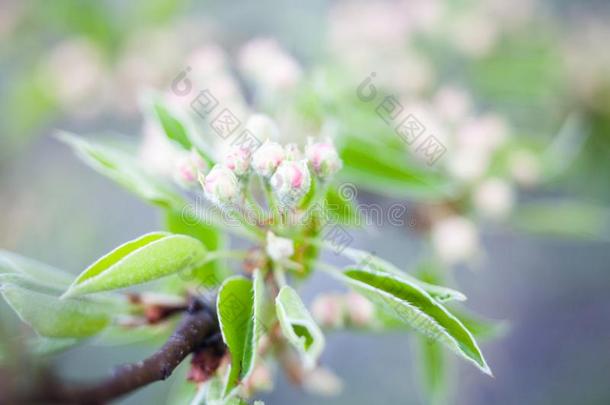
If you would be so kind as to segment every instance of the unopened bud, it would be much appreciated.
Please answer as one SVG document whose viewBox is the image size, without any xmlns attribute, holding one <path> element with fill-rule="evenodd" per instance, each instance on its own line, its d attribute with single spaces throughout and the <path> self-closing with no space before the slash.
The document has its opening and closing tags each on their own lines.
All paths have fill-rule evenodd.
<svg viewBox="0 0 610 405">
<path fill-rule="evenodd" d="M 294 253 L 294 245 L 292 240 L 286 238 L 278 237 L 270 231 L 268 231 L 267 236 L 267 243 L 266 250 L 268 255 L 275 261 L 277 261 L 290 258 Z"/>
<path fill-rule="evenodd" d="M 526 150 L 520 150 L 511 154 L 509 158 L 509 169 L 512 176 L 519 185 L 525 187 L 531 187 L 536 185 L 540 181 L 541 173 L 540 162 L 536 155 L 530 151 Z"/>
<path fill-rule="evenodd" d="M 311 178 L 306 160 L 296 161 L 291 161 L 285 160 L 280 165 L 270 179 L 270 183 L 277 198 L 281 206 L 285 208 L 292 208 L 306 195 L 310 188 L 311 184 Z"/>
<path fill-rule="evenodd" d="M 478 212 L 485 217 L 497 220 L 506 218 L 514 206 L 515 199 L 512 187 L 506 182 L 497 178 L 493 178 L 484 181 L 479 185 L 474 194 L 474 204 Z"/>
<path fill-rule="evenodd" d="M 174 175 L 176 182 L 186 188 L 192 188 L 197 184 L 198 174 L 200 172 L 206 173 L 208 166 L 204 159 L 194 150 L 191 151 L 181 156 L 177 160 Z"/>
<path fill-rule="evenodd" d="M 283 146 L 275 142 L 267 141 L 255 151 L 252 157 L 252 166 L 256 173 L 263 177 L 268 178 L 273 174 L 285 157 Z"/>
<path fill-rule="evenodd" d="M 335 294 L 321 294 L 316 297 L 313 302 L 311 307 L 312 315 L 318 324 L 327 328 L 337 328 L 343 325 L 344 309 L 344 304 L 342 296 Z"/>
<path fill-rule="evenodd" d="M 250 167 L 251 155 L 249 150 L 242 148 L 238 147 L 234 147 L 225 155 L 224 162 L 225 166 L 234 172 L 238 176 L 242 176 L 248 173 Z"/>
<path fill-rule="evenodd" d="M 237 203 L 239 201 L 241 194 L 240 186 L 237 178 L 234 173 L 230 169 L 223 165 L 217 164 L 212 169 L 206 177 L 200 173 L 199 180 L 204 190 L 204 193 L 207 199 L 217 206 L 223 207 Z"/>
<path fill-rule="evenodd" d="M 315 174 L 321 178 L 327 178 L 335 174 L 342 166 L 342 162 L 338 155 L 337 151 L 333 144 L 329 141 L 323 141 L 325 142 L 310 143 L 306 149 L 306 156 L 310 163 Z"/>
<path fill-rule="evenodd" d="M 374 308 L 372 303 L 361 295 L 353 292 L 347 293 L 346 301 L 346 305 L 349 319 L 352 324 L 359 327 L 363 327 L 367 325 L 372 321 L 374 313 Z"/>
<path fill-rule="evenodd" d="M 306 391 L 312 394 L 330 397 L 338 396 L 343 389 L 343 382 L 335 373 L 328 369 L 323 367 L 317 367 L 305 376 L 303 383 L 303 386 Z"/>
<path fill-rule="evenodd" d="M 473 223 L 464 217 L 455 216 L 441 220 L 433 225 L 431 236 L 433 246 L 436 252 L 445 263 L 452 265 L 467 262 L 474 258 L 479 250 L 479 238 L 477 230 Z"/>
</svg>

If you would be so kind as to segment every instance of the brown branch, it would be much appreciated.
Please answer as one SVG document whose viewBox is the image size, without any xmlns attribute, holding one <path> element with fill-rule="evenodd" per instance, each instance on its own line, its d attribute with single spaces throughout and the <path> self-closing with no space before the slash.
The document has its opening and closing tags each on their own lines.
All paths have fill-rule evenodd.
<svg viewBox="0 0 610 405">
<path fill-rule="evenodd" d="M 81 386 L 60 381 L 47 375 L 36 390 L 26 394 L 13 403 L 44 403 L 67 404 L 103 404 L 151 383 L 167 379 L 173 371 L 189 354 L 207 349 L 207 345 L 217 345 L 217 339 L 208 339 L 219 333 L 219 328 L 214 310 L 200 301 L 193 301 L 182 321 L 169 339 L 158 351 L 148 358 L 137 363 L 124 365 L 115 370 L 112 375 L 99 383 Z"/>
</svg>

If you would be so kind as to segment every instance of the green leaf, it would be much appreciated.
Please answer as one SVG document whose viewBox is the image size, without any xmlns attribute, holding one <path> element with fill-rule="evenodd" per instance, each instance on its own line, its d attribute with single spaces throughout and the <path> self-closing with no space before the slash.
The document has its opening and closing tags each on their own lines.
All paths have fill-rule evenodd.
<svg viewBox="0 0 610 405">
<path fill-rule="evenodd" d="M 290 343 L 295 347 L 302 357 L 306 368 L 313 368 L 324 347 L 324 335 L 309 313 L 295 290 L 288 286 L 283 286 L 276 298 L 276 310 L 278 319 L 283 333 Z"/>
<path fill-rule="evenodd" d="M 0 250 L 0 274 L 6 274 L 11 273 L 24 275 L 32 278 L 41 284 L 62 288 L 64 288 L 70 284 L 72 277 L 69 273 L 67 273 L 45 264 L 29 258 L 24 257 L 8 251 Z"/>
<path fill-rule="evenodd" d="M 103 291 L 113 290 L 140 284 L 199 266 L 205 259 L 207 251 L 201 242 L 191 237 L 183 235 L 177 235 L 161 232 L 145 234 L 139 238 L 126 243 L 99 259 L 79 275 L 64 295 L 64 297 L 76 296 Z"/>
<path fill-rule="evenodd" d="M 79 344 L 81 340 L 74 338 L 58 338 L 36 337 L 28 342 L 28 351 L 38 356 L 45 356 L 58 354 L 71 348 Z"/>
<path fill-rule="evenodd" d="M 186 150 L 190 150 L 193 146 L 190 141 L 186 127 L 175 117 L 163 103 L 157 100 L 153 105 L 153 108 L 155 115 L 164 131 L 165 135 L 171 140 L 179 145 Z"/>
<path fill-rule="evenodd" d="M 504 336 L 508 331 L 510 327 L 509 323 L 506 321 L 490 320 L 463 310 L 451 309 L 452 312 L 473 335 L 473 336 L 479 340 L 489 340 Z"/>
<path fill-rule="evenodd" d="M 596 240 L 605 240 L 610 230 L 610 211 L 607 207 L 576 201 L 550 199 L 521 204 L 516 210 L 510 223 L 517 230 L 536 234 L 551 235 L 561 237 L 580 238 Z"/>
<path fill-rule="evenodd" d="M 120 149 L 82 138 L 62 131 L 57 138 L 69 145 L 84 162 L 95 170 L 118 183 L 125 188 L 146 201 L 165 208 L 171 208 L 179 210 L 185 205 L 184 199 L 178 194 L 174 192 L 167 186 L 145 172 L 130 155 Z"/>
<path fill-rule="evenodd" d="M 93 301 L 86 299 L 72 299 L 62 300 L 52 294 L 47 290 L 36 291 L 11 283 L 3 283 L 0 287 L 0 292 L 6 301 L 25 323 L 29 324 L 39 335 L 52 338 L 83 338 L 92 336 L 103 330 L 110 322 L 109 307 L 103 303 Z"/>
<path fill-rule="evenodd" d="M 419 337 L 418 341 L 419 347 L 419 352 L 420 376 L 428 404 L 447 404 L 447 360 L 442 346 L 437 342 L 424 337 Z"/>
<path fill-rule="evenodd" d="M 475 365 L 485 373 L 491 375 L 491 372 L 476 342 L 468 329 L 440 303 L 434 299 L 425 291 L 415 284 L 411 284 L 396 276 L 382 272 L 376 273 L 368 269 L 348 268 L 343 274 L 347 283 L 374 302 L 391 315 L 407 323 L 416 330 L 431 339 L 438 341 Z"/>
<path fill-rule="evenodd" d="M 348 199 L 334 188 L 330 188 L 326 194 L 325 199 L 325 206 L 328 210 L 327 212 L 337 223 L 352 226 L 361 226 L 363 222 L 362 221 L 361 215 L 357 207 L 352 200 Z"/>
<path fill-rule="evenodd" d="M 344 166 L 340 174 L 342 178 L 352 181 L 362 187 L 379 194 L 400 197 L 411 197 L 420 199 L 443 198 L 451 196 L 453 191 L 448 181 L 432 171 L 408 164 L 407 152 L 399 152 L 375 143 L 366 141 L 358 137 L 350 136 L 341 149 L 341 156 Z"/>
<path fill-rule="evenodd" d="M 263 278 L 259 270 L 255 270 L 253 281 L 240 277 L 232 277 L 226 280 L 221 287 L 218 294 L 217 309 L 223 338 L 228 347 L 231 354 L 231 365 L 224 392 L 224 397 L 228 397 L 237 385 L 251 374 L 255 364 L 258 341 L 263 330 L 262 319 L 262 307 L 264 300 L 264 289 Z"/>
<path fill-rule="evenodd" d="M 101 347 L 119 346 L 145 343 L 148 344 L 162 344 L 169 336 L 175 328 L 174 322 L 163 322 L 158 324 L 150 325 L 131 326 L 111 325 L 95 338 L 90 344 Z"/>
<path fill-rule="evenodd" d="M 183 149 L 188 150 L 194 149 L 206 160 L 210 167 L 216 163 L 214 157 L 214 150 L 197 132 L 196 126 L 187 114 L 173 107 L 164 100 L 162 95 L 155 93 L 149 93 L 143 100 L 142 107 L 145 111 L 149 112 L 149 116 L 157 122 L 169 140 Z"/>
<path fill-rule="evenodd" d="M 166 226 L 167 230 L 173 233 L 187 235 L 195 238 L 202 242 L 209 252 L 222 251 L 227 244 L 227 239 L 224 233 L 214 226 L 196 217 L 189 212 L 183 211 L 179 212 L 168 210 L 166 213 Z M 228 273 L 225 260 L 220 258 L 193 269 L 193 277 L 206 287 L 218 285 L 227 277 Z"/>
<path fill-rule="evenodd" d="M 392 264 L 376 256 L 364 251 L 352 248 L 344 248 L 340 253 L 344 256 L 355 262 L 358 266 L 376 272 L 381 272 L 389 274 L 399 278 L 404 282 L 408 284 L 414 284 L 425 291 L 433 298 L 441 303 L 451 301 L 464 301 L 467 299 L 464 294 L 456 290 L 450 288 L 428 283 L 424 281 L 420 280 L 401 270 Z"/>
</svg>

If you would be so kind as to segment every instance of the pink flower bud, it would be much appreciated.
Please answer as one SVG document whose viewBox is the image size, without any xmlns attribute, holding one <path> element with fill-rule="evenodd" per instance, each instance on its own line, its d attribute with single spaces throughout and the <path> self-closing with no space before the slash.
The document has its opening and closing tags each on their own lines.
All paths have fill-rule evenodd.
<svg viewBox="0 0 610 405">
<path fill-rule="evenodd" d="M 284 150 L 281 145 L 275 142 L 267 141 L 255 151 L 252 157 L 252 166 L 256 173 L 268 179 L 273 174 L 285 157 Z"/>
<path fill-rule="evenodd" d="M 327 178 L 335 174 L 342 166 L 342 162 L 338 155 L 337 151 L 333 144 L 327 140 L 323 142 L 311 143 L 310 142 L 306 149 L 306 157 L 310 162 L 314 172 L 319 178 Z"/>
<path fill-rule="evenodd" d="M 191 188 L 195 186 L 197 182 L 199 172 L 206 172 L 208 168 L 206 161 L 194 149 L 188 153 L 182 155 L 177 159 L 174 177 L 178 183 L 186 188 Z"/>
<path fill-rule="evenodd" d="M 296 161 L 285 160 L 280 165 L 270 179 L 270 183 L 281 206 L 288 208 L 294 207 L 309 191 L 311 184 L 311 178 L 306 160 Z"/>
<path fill-rule="evenodd" d="M 225 155 L 224 162 L 225 166 L 234 172 L 238 176 L 242 176 L 248 173 L 250 167 L 251 155 L 249 150 L 242 148 L 238 147 L 234 147 Z"/>
<path fill-rule="evenodd" d="M 342 296 L 335 294 L 321 294 L 316 297 L 313 302 L 311 307 L 312 315 L 318 324 L 327 328 L 338 328 L 342 326 L 344 314 L 344 304 Z"/>
<path fill-rule="evenodd" d="M 204 191 L 206 198 L 214 204 L 222 207 L 240 202 L 241 194 L 241 189 L 237 178 L 231 170 L 223 165 L 216 164 L 212 169 L 207 176 L 200 174 L 199 179 Z"/>
<path fill-rule="evenodd" d="M 374 313 L 374 308 L 371 302 L 362 296 L 353 292 L 347 293 L 346 304 L 349 319 L 355 326 L 363 327 L 367 325 L 372 321 Z"/>
</svg>

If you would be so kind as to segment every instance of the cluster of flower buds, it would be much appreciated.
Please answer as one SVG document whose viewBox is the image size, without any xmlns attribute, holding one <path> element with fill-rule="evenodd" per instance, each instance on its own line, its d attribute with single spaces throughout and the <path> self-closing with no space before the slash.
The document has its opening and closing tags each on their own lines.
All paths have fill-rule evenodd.
<svg viewBox="0 0 610 405">
<path fill-rule="evenodd" d="M 255 150 L 246 149 L 235 147 L 228 151 L 221 163 L 214 166 L 208 175 L 199 177 L 207 198 L 216 205 L 226 207 L 239 202 L 243 199 L 243 192 L 251 172 L 263 178 L 273 192 L 273 197 L 282 209 L 287 210 L 294 209 L 311 188 L 312 178 L 312 172 L 319 181 L 326 181 L 341 168 L 342 163 L 334 146 L 330 141 L 317 142 L 309 141 L 304 155 L 296 144 L 289 144 L 284 147 L 267 137 L 264 143 Z M 267 116 L 252 116 L 248 123 L 259 133 L 271 134 L 276 131 L 275 124 Z M 192 172 L 196 174 L 195 167 Z"/>
<path fill-rule="evenodd" d="M 317 296 L 312 305 L 312 314 L 315 319 L 321 326 L 329 328 L 338 328 L 347 324 L 357 327 L 365 327 L 371 324 L 374 319 L 374 315 L 375 311 L 372 303 L 362 296 L 354 292 L 350 292 L 344 295 L 340 294 L 324 294 Z"/>
</svg>

